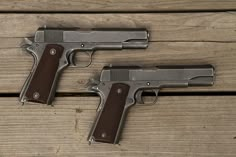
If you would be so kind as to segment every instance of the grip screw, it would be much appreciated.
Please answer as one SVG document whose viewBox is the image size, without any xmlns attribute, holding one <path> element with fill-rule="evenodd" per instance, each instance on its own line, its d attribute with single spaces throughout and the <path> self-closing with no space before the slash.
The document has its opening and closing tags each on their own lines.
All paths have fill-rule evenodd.
<svg viewBox="0 0 236 157">
<path fill-rule="evenodd" d="M 104 138 L 106 137 L 106 133 L 105 132 L 101 134 L 101 137 Z"/>
<path fill-rule="evenodd" d="M 38 99 L 40 96 L 41 95 L 37 92 L 35 92 L 34 94 L 33 92 L 33 97 L 34 99 Z"/>
<path fill-rule="evenodd" d="M 120 88 L 118 88 L 117 91 L 118 94 L 122 93 L 122 89 Z"/>
<path fill-rule="evenodd" d="M 56 51 L 53 47 L 50 51 L 51 56 L 52 55 L 55 55 L 56 53 Z"/>
</svg>

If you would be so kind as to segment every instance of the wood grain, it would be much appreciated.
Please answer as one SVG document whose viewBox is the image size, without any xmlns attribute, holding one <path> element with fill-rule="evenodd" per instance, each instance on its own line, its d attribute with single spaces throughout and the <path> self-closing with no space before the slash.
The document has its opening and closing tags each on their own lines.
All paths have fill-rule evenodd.
<svg viewBox="0 0 236 157">
<path fill-rule="evenodd" d="M 201 42 L 151 42 L 147 50 L 136 50 L 110 51 L 97 51 L 94 55 L 93 62 L 89 68 L 67 68 L 64 70 L 60 80 L 57 92 L 83 92 L 87 91 L 87 85 L 88 79 L 98 76 L 104 65 L 108 65 L 111 63 L 114 65 L 137 65 L 144 66 L 167 65 L 172 65 L 183 64 L 187 65 L 194 64 L 198 65 L 203 64 L 212 64 L 216 70 L 216 78 L 215 85 L 211 87 L 195 87 L 187 88 L 165 89 L 162 91 L 235 91 L 236 87 L 236 60 L 235 56 L 236 44 L 234 43 Z M 13 48 L 9 49 L 0 49 L 1 56 L 0 67 L 1 74 L 0 77 L 0 92 L 5 93 L 18 93 L 29 73 L 33 64 L 33 57 L 21 49 L 19 48 Z"/>
<path fill-rule="evenodd" d="M 22 1 L 14 0 L 9 1 L 5 0 L 1 0 L 0 5 L 0 11 L 7 11 L 5 12 L 14 11 L 20 11 L 25 12 L 30 11 L 30 12 L 34 11 L 41 12 L 58 12 L 62 11 L 73 12 L 143 12 L 166 11 L 192 11 L 207 10 L 207 11 L 211 10 L 215 11 L 216 10 L 236 10 L 236 2 L 233 0 L 206 0 L 202 1 L 196 0 L 144 0 L 146 1 L 138 0 L 99 0 L 101 1 L 93 0 L 80 1 L 78 0 L 59 0 L 55 1 L 47 0 L 20 0 Z"/>
<path fill-rule="evenodd" d="M 211 64 L 215 66 L 216 70 L 216 83 L 213 87 L 201 88 L 174 89 L 180 91 L 235 91 L 235 70 L 235 61 L 236 23 L 236 18 L 235 13 L 171 13 L 167 14 L 0 14 L 0 30 L 0 55 L 0 70 L 1 74 L 0 79 L 0 93 L 18 93 L 22 86 L 33 64 L 33 58 L 20 47 L 23 45 L 23 37 L 32 37 L 37 28 L 46 24 L 52 27 L 74 27 L 91 28 L 112 27 L 117 26 L 123 28 L 136 28 L 145 27 L 151 32 L 151 40 L 148 50 L 142 50 L 104 51 L 97 51 L 94 56 L 92 65 L 88 68 L 67 68 L 63 74 L 62 78 L 59 84 L 58 92 L 82 92 L 86 91 L 86 84 L 88 79 L 98 74 L 104 65 L 112 64 L 115 65 L 134 65 L 149 66 L 175 64 Z"/>
<path fill-rule="evenodd" d="M 10 0 L 0 0 L 0 7 L 0 25 L 0 129 L 0 157 L 30 157 L 34 156 L 51 157 L 70 157 L 81 156 L 86 157 L 103 156 L 156 157 L 236 157 L 236 129 L 235 125 L 236 117 L 236 96 L 160 96 L 156 105 L 137 105 L 131 108 L 119 145 L 97 144 L 88 145 L 87 137 L 94 120 L 99 102 L 99 98 L 95 96 L 86 97 L 80 96 L 68 97 L 70 96 L 57 97 L 53 103 L 55 107 L 28 103 L 22 106 L 16 97 L 5 97 L 1 94 L 19 93 L 22 86 L 33 64 L 33 58 L 23 48 L 23 37 L 32 37 L 37 29 L 45 25 L 49 27 L 69 27 L 92 28 L 116 27 L 125 28 L 146 28 L 151 32 L 150 44 L 147 50 L 99 51 L 94 54 L 92 65 L 88 68 L 67 68 L 62 75 L 57 92 L 72 94 L 80 92 L 88 92 L 86 86 L 88 79 L 97 76 L 104 65 L 134 65 L 147 66 L 185 64 L 212 64 L 216 70 L 216 78 L 215 85 L 211 87 L 200 87 L 168 89 L 162 91 L 187 92 L 193 91 L 208 92 L 223 92 L 228 91 L 235 92 L 236 86 L 236 58 L 235 54 L 236 48 L 236 11 L 236 0 L 207 0 L 203 1 L 195 0 L 118 0 L 79 0 L 60 0 L 56 1 L 44 0 Z M 86 56 L 76 56 L 77 61 L 84 61 Z"/>
<path fill-rule="evenodd" d="M 23 39 L 21 38 L 33 36 L 38 27 L 43 27 L 45 24 L 49 27 L 63 27 L 61 28 L 69 27 L 92 28 L 112 28 L 116 27 L 123 28 L 146 28 L 150 31 L 151 41 L 218 41 L 231 42 L 236 41 L 236 12 L 224 12 L 222 13 L 186 13 L 152 14 L 0 14 L 0 30 L 0 41 L 4 41 L 5 46 L 10 47 L 16 47 L 11 42 L 8 46 L 7 42 L 13 40 L 11 41 L 18 43 Z"/>
<path fill-rule="evenodd" d="M 16 98 L 0 98 L 0 156 L 15 156 L 19 157 L 38 156 L 50 157 L 59 156 L 92 156 L 113 156 L 117 157 L 124 156 L 145 156 L 180 157 L 184 156 L 193 157 L 197 156 L 204 157 L 234 157 L 236 154 L 235 146 L 236 142 L 236 131 L 235 122 L 236 120 L 235 109 L 236 98 L 232 96 L 207 96 L 203 97 L 195 96 L 184 96 L 182 97 L 159 97 L 158 104 L 152 105 L 137 105 L 132 107 L 128 116 L 121 140 L 119 145 L 97 144 L 88 145 L 87 138 L 88 133 L 96 114 L 96 110 L 99 100 L 97 97 L 70 97 L 56 98 L 54 107 L 42 105 L 26 105 L 22 106 L 18 103 Z"/>
</svg>

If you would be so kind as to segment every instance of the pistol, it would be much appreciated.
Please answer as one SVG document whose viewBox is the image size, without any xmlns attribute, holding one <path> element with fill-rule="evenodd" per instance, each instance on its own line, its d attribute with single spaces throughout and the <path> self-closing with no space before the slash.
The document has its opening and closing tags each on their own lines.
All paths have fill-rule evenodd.
<svg viewBox="0 0 236 157">
<path fill-rule="evenodd" d="M 157 98 L 159 90 L 162 88 L 174 88 L 178 87 L 199 86 L 208 86 L 213 85 L 214 81 L 214 67 L 211 65 L 197 65 L 185 66 L 159 66 L 151 68 L 143 68 L 135 66 L 127 67 L 122 66 L 110 67 L 104 67 L 101 73 L 99 80 L 94 80 L 90 86 L 90 90 L 97 92 L 100 97 L 100 105 L 98 106 L 96 119 L 90 131 L 88 138 L 89 143 L 98 142 L 109 143 L 114 144 L 118 144 L 121 133 L 129 108 L 137 102 L 139 104 L 146 104 L 143 100 L 143 92 L 147 90 L 151 90 L 155 93 Z M 157 99 L 153 102 L 155 103 Z"/>
<path fill-rule="evenodd" d="M 27 38 L 26 39 L 26 50 L 33 56 L 34 60 L 34 64 L 30 73 L 24 84 L 20 94 L 20 102 L 33 102 L 45 104 L 51 104 L 54 97 L 59 76 L 64 68 L 70 65 L 74 65 L 74 56 L 75 52 L 82 52 L 88 54 L 90 58 L 89 64 L 84 67 L 86 67 L 90 65 L 92 61 L 92 55 L 94 51 L 99 50 L 118 50 L 130 48 L 132 49 L 145 48 L 148 46 L 148 41 L 149 35 L 147 29 L 88 29 L 86 30 L 74 28 L 67 28 L 63 29 L 55 28 L 39 28 L 36 32 L 33 41 Z"/>
</svg>

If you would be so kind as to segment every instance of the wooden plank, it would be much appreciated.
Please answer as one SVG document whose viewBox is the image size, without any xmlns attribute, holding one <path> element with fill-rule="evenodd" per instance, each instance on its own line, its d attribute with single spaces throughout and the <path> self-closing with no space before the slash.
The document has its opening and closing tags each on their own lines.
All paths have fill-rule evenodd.
<svg viewBox="0 0 236 157">
<path fill-rule="evenodd" d="M 23 37 L 29 37 L 33 35 L 37 28 L 46 24 L 52 27 L 80 27 L 85 28 L 114 27 L 114 26 L 135 28 L 136 27 L 144 27 L 148 28 L 151 34 L 151 41 L 148 50 L 136 50 L 112 51 L 113 53 L 101 51 L 95 53 L 91 67 L 83 69 L 75 68 L 67 68 L 63 74 L 62 79 L 59 85 L 58 92 L 82 92 L 86 91 L 85 86 L 89 78 L 99 73 L 102 67 L 111 63 L 117 65 L 126 64 L 133 65 L 137 64 L 145 66 L 152 66 L 160 64 L 213 64 L 216 68 L 216 83 L 214 87 L 200 88 L 178 89 L 178 91 L 235 91 L 235 57 L 234 53 L 235 49 L 236 33 L 236 17 L 234 13 L 191 13 L 173 14 L 1 14 L 0 33 L 0 55 L 0 70 L 1 74 L 0 79 L 0 93 L 18 93 L 20 90 L 33 64 L 33 60 L 31 56 L 26 54 L 20 46 L 22 45 Z"/>
<path fill-rule="evenodd" d="M 136 65 L 145 66 L 166 65 L 187 64 L 185 65 L 194 64 L 212 64 L 216 70 L 216 78 L 215 85 L 211 87 L 199 87 L 168 89 L 164 89 L 164 91 L 235 91 L 236 87 L 236 68 L 235 55 L 236 43 L 202 42 L 151 42 L 147 50 L 136 50 L 110 51 L 97 51 L 94 55 L 93 62 L 89 68 L 66 68 L 63 73 L 58 88 L 57 92 L 84 92 L 88 90 L 86 86 L 88 79 L 94 77 L 99 74 L 103 66 L 111 64 L 115 65 Z M 1 58 L 0 56 L 0 69 L 1 73 L 0 78 L 0 93 L 18 93 L 28 75 L 33 64 L 33 57 L 21 49 L 17 48 L 3 49 L 0 49 Z"/>
<path fill-rule="evenodd" d="M 17 102 L 17 98 L 0 98 L 0 156 L 6 157 L 11 156 L 25 157 L 36 156 L 52 157 L 57 156 L 67 156 L 71 157 L 76 156 L 113 156 L 117 157 L 124 156 L 134 156 L 138 157 L 145 156 L 180 157 L 184 156 L 193 157 L 197 156 L 204 157 L 234 157 L 236 154 L 235 143 L 236 129 L 235 125 L 236 117 L 235 113 L 236 109 L 235 105 L 236 101 L 236 97 L 232 96 L 206 96 L 202 97 L 196 96 L 187 96 L 179 97 L 176 96 L 172 97 L 159 97 L 158 104 L 152 105 L 137 105 L 130 109 L 122 137 L 119 145 L 97 144 L 93 144 L 89 146 L 86 140 L 89 130 L 95 117 L 95 111 L 99 102 L 98 97 L 70 97 L 56 98 L 54 107 L 43 105 L 26 105 L 22 106 Z"/>
<path fill-rule="evenodd" d="M 17 37 L 13 42 L 20 42 L 16 39 L 22 40 L 21 38 L 32 36 L 38 28 L 46 25 L 49 27 L 69 27 L 92 28 L 112 28 L 116 27 L 125 28 L 146 28 L 150 31 L 151 41 L 220 41 L 229 42 L 236 41 L 236 17 L 234 12 L 227 12 L 223 13 L 181 13 L 159 14 L 0 14 L 0 20 L 2 21 L 0 24 L 1 31 L 0 32 L 1 41 L 5 41 Z"/>
<path fill-rule="evenodd" d="M 162 11 L 188 11 L 197 10 L 195 11 L 204 10 L 208 11 L 211 10 L 232 10 L 236 9 L 236 2 L 232 0 L 207 0 L 203 1 L 195 0 L 148 0 L 143 1 L 141 0 L 99 0 L 101 1 L 93 0 L 80 1 L 66 0 L 51 1 L 49 0 L 31 0 L 30 2 L 27 0 L 20 0 L 22 1 L 14 0 L 9 1 L 5 0 L 1 0 L 0 5 L 0 11 L 7 11 L 5 12 L 14 11 L 20 11 L 24 12 L 29 11 L 46 12 L 50 11 L 51 12 L 58 12 L 62 11 L 75 12 L 139 12 Z"/>
</svg>

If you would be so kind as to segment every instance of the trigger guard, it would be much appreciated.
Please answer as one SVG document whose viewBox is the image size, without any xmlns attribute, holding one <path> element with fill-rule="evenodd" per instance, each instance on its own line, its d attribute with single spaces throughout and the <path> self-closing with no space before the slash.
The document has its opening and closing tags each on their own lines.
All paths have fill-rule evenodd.
<svg viewBox="0 0 236 157">
<path fill-rule="evenodd" d="M 72 67 L 76 67 L 83 68 L 90 66 L 92 62 L 92 56 L 94 52 L 95 51 L 84 51 L 84 53 L 88 54 L 88 55 L 90 59 L 89 58 L 89 63 L 87 65 L 83 66 L 78 66 L 74 61 L 74 59 L 75 53 L 71 53 L 68 58 L 69 58 L 69 64 L 73 65 L 72 66 Z M 76 53 L 82 53 L 82 51 L 78 52 Z"/>
<path fill-rule="evenodd" d="M 153 89 L 151 90 L 155 93 L 155 97 L 156 97 L 153 102 L 147 103 L 144 102 L 142 98 L 142 93 L 145 92 L 141 90 L 137 92 L 135 96 L 136 100 L 139 104 L 152 105 L 153 105 L 157 102 L 158 98 L 159 89 Z"/>
</svg>

